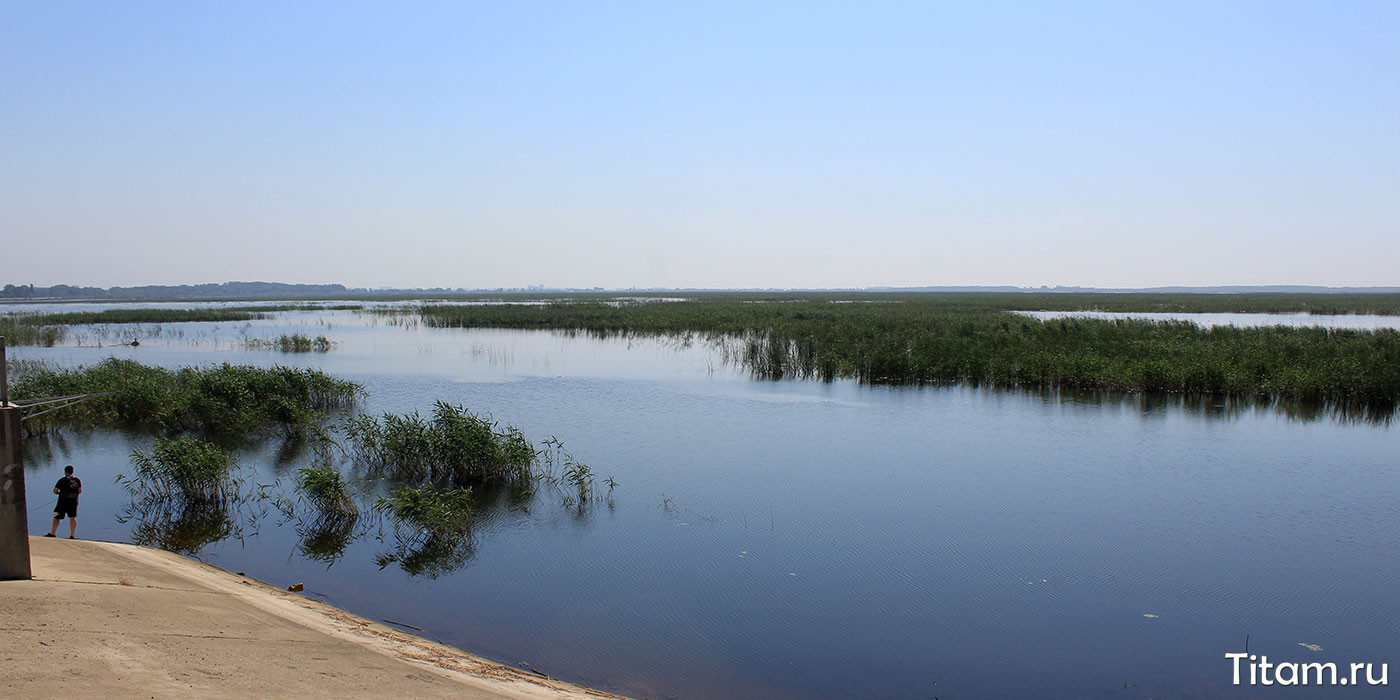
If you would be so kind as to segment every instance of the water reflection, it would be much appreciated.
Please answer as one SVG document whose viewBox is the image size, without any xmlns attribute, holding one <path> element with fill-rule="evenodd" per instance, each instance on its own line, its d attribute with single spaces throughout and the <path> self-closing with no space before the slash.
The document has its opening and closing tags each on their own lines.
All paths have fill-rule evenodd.
<svg viewBox="0 0 1400 700">
<path fill-rule="evenodd" d="M 209 545 L 228 539 L 244 539 L 244 529 L 232 509 L 225 504 L 213 503 L 189 503 L 171 499 L 147 499 L 129 504 L 118 513 L 116 520 L 122 524 L 133 523 L 131 538 L 135 544 L 155 547 L 189 556 L 196 556 Z"/>
<path fill-rule="evenodd" d="M 1216 395 L 1155 393 L 1038 388 L 977 387 L 978 391 L 1001 395 L 1023 395 L 1047 405 L 1074 406 L 1099 409 L 1110 408 L 1132 411 L 1148 418 L 1174 413 L 1197 416 L 1212 421 L 1233 421 L 1257 412 L 1272 412 L 1301 423 L 1328 421 L 1340 424 L 1361 424 L 1382 427 L 1390 426 L 1396 417 L 1396 405 L 1392 402 L 1348 403 L 1220 396 Z"/>
<path fill-rule="evenodd" d="M 358 513 L 349 514 L 321 513 L 309 518 L 298 519 L 295 529 L 299 539 L 298 552 L 305 559 L 325 563 L 328 568 L 340 560 L 349 546 L 367 532 L 369 528 L 363 524 Z"/>
<path fill-rule="evenodd" d="M 394 565 L 410 576 L 420 576 L 433 579 L 455 572 L 465 566 L 475 553 L 476 545 L 471 531 L 449 534 L 441 534 L 395 526 L 393 547 L 376 555 L 375 562 L 381 569 Z"/>
</svg>

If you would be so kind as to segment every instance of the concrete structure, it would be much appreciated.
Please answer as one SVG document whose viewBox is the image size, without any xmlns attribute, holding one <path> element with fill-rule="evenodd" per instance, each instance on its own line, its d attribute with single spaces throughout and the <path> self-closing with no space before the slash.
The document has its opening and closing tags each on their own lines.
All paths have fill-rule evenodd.
<svg viewBox="0 0 1400 700">
<path fill-rule="evenodd" d="M 0 698 L 63 698 L 67 700 L 122 698 L 203 698 L 207 699 L 296 698 L 303 700 L 406 698 L 468 700 L 616 700 L 616 696 L 572 685 L 490 661 L 348 613 L 312 599 L 170 553 L 132 545 L 36 537 L 32 539 L 34 579 L 0 583 Z"/>
<path fill-rule="evenodd" d="M 24 469 L 22 460 L 21 423 L 21 408 L 7 404 L 0 404 L 0 580 L 31 579 L 31 570 Z M 0 352 L 0 375 L 4 372 L 4 357 Z"/>
</svg>

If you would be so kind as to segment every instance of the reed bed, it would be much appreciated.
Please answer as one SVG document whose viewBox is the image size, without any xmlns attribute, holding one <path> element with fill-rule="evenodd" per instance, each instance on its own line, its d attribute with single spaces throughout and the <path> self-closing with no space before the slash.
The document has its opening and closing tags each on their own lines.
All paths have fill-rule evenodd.
<svg viewBox="0 0 1400 700">
<path fill-rule="evenodd" d="M 118 475 L 118 483 L 128 490 L 137 501 L 167 499 L 185 504 L 208 505 L 226 505 L 236 497 L 240 483 L 233 477 L 238 464 L 233 457 L 218 446 L 207 441 L 184 437 L 179 439 L 157 438 L 151 452 L 134 450 L 131 455 L 132 475 Z"/>
<path fill-rule="evenodd" d="M 112 309 L 101 311 L 68 312 L 25 314 L 22 322 L 34 325 L 126 324 L 149 323 L 214 322 L 238 322 L 268 318 L 271 310 L 267 307 L 237 307 L 232 308 L 184 309 Z"/>
<path fill-rule="evenodd" d="M 225 364 L 204 368 L 188 367 L 173 370 L 112 358 L 95 365 L 62 370 L 36 364 L 25 368 L 11 387 L 15 399 L 116 392 L 25 422 L 25 429 L 33 435 L 65 428 L 142 427 L 173 433 L 191 432 L 228 437 L 251 437 L 279 429 L 290 436 L 320 424 L 326 411 L 353 407 L 364 394 L 360 385 L 338 379 L 317 370 L 276 366 L 269 368 Z"/>
<path fill-rule="evenodd" d="M 323 335 L 312 337 L 302 334 L 286 335 L 284 334 L 275 339 L 245 338 L 242 342 L 243 348 L 258 350 L 273 350 L 285 353 L 304 353 L 313 352 L 322 353 L 329 352 L 334 346 L 333 342 Z"/>
<path fill-rule="evenodd" d="M 437 401 L 431 419 L 425 419 L 415 412 L 407 415 L 384 414 L 380 417 L 365 415 L 350 416 L 343 421 L 342 430 L 348 441 L 348 451 L 357 465 L 368 469 L 374 476 L 398 481 L 453 486 L 525 484 L 533 478 L 532 468 L 537 458 L 536 451 L 519 430 L 512 427 L 502 428 L 488 417 L 475 414 L 460 406 Z"/>
<path fill-rule="evenodd" d="M 1316 401 L 1393 410 L 1400 398 L 1400 331 L 1337 330 L 1317 327 L 1203 328 L 1191 323 L 1136 320 L 1059 319 L 1042 321 L 1001 310 L 1008 302 L 995 295 L 863 296 L 857 299 L 757 298 L 735 295 L 656 304 L 557 303 L 543 306 L 422 306 L 418 312 L 424 325 L 439 327 L 498 327 L 571 330 L 606 336 L 627 334 L 701 337 L 723 348 L 728 358 L 760 378 L 853 379 L 867 383 L 965 383 L 970 385 L 1199 394 L 1273 401 Z"/>
<path fill-rule="evenodd" d="M 7 313 L 0 316 L 0 337 L 4 337 L 8 346 L 27 346 L 52 347 L 63 341 L 67 334 L 66 327 L 59 325 L 47 325 L 31 322 L 33 314 Z"/>
</svg>

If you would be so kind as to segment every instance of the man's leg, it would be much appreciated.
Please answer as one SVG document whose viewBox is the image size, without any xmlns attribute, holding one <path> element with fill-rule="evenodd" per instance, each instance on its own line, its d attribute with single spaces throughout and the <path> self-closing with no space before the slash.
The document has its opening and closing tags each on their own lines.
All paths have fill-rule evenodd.
<svg viewBox="0 0 1400 700">
<path fill-rule="evenodd" d="M 69 518 L 70 526 L 70 538 L 75 538 L 76 532 L 76 517 Z"/>
<path fill-rule="evenodd" d="M 60 519 L 56 518 L 53 521 L 51 530 L 48 536 L 52 537 L 55 536 L 60 523 Z"/>
</svg>

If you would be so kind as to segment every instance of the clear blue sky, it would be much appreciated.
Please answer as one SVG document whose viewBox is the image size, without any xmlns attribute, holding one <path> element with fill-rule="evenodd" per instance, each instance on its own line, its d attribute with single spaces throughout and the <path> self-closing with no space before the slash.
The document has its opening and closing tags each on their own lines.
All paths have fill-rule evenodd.
<svg viewBox="0 0 1400 700">
<path fill-rule="evenodd" d="M 1178 284 L 1400 285 L 1400 2 L 955 3 L 422 3 L 4 2 L 0 36 L 0 282 L 97 285 L 260 280 L 406 286 L 833 286 L 987 284 L 1134 286 Z"/>
</svg>

